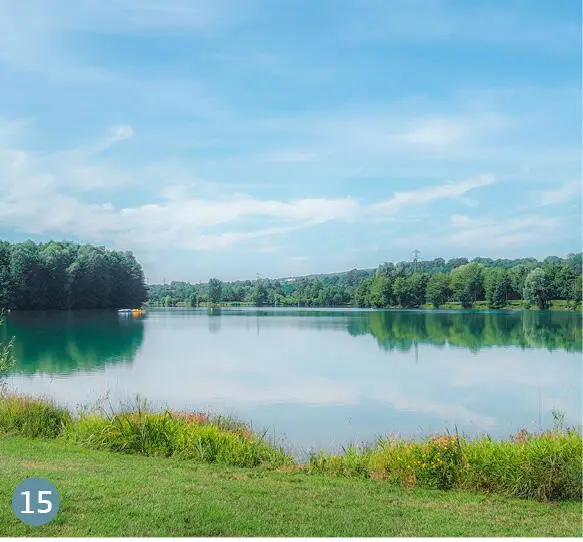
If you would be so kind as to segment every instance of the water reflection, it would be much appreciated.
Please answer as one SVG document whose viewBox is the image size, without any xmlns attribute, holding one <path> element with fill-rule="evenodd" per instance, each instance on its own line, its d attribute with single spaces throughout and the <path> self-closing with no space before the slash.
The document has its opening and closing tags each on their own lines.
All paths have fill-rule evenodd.
<svg viewBox="0 0 583 542">
<path fill-rule="evenodd" d="M 367 318 L 353 318 L 348 321 L 348 332 L 352 335 L 372 335 L 383 349 L 407 351 L 420 342 L 426 342 L 438 346 L 449 344 L 466 348 L 473 352 L 493 346 L 519 346 L 523 348 L 545 348 L 549 350 L 559 349 L 577 352 L 582 351 L 582 340 L 581 317 L 579 313 L 529 311 L 511 312 L 455 312 L 385 311 L 368 313 Z"/>
<path fill-rule="evenodd" d="M 210 333 L 215 334 L 220 332 L 222 323 L 221 320 L 221 316 L 222 312 L 221 308 L 217 307 L 210 307 L 207 312 L 209 318 L 208 321 L 208 328 Z"/>
<path fill-rule="evenodd" d="M 153 330 L 164 321 L 165 327 L 176 328 L 179 319 L 189 321 L 192 330 L 199 330 L 205 319 L 210 335 L 220 334 L 225 317 L 230 328 L 244 320 L 246 329 L 258 336 L 262 329 L 337 331 L 346 332 L 352 336 L 371 336 L 383 350 L 407 352 L 413 349 L 417 361 L 419 344 L 425 343 L 441 349 L 447 344 L 467 349 L 475 353 L 481 349 L 497 346 L 512 346 L 572 352 L 582 352 L 581 313 L 526 311 L 492 311 L 488 312 L 444 311 L 386 311 L 267 309 L 227 309 L 213 308 L 151 311 Z M 37 373 L 68 374 L 81 370 L 85 371 L 121 363 L 132 363 L 144 337 L 144 318 L 128 317 L 122 318 L 115 312 L 108 311 L 54 312 L 10 313 L 5 326 L 0 328 L 0 339 L 4 341 L 15 335 L 16 372 L 27 374 Z M 158 337 L 159 341 L 164 342 L 166 337 Z"/>
<path fill-rule="evenodd" d="M 114 311 L 83 311 L 77 312 L 55 311 L 12 313 L 6 320 L 6 325 L 0 328 L 0 340 L 7 341 L 10 337 L 15 336 L 14 356 L 16 364 L 14 369 L 15 373 L 30 374 L 41 373 L 67 375 L 75 372 L 99 369 L 108 365 L 131 364 L 142 343 L 144 334 L 144 325 L 142 317 L 120 316 Z"/>
<path fill-rule="evenodd" d="M 518 346 L 524 348 L 544 348 L 550 351 L 559 349 L 571 352 L 583 351 L 582 332 L 582 316 L 580 312 L 562 311 L 461 311 L 381 310 L 303 309 L 238 309 L 222 309 L 223 316 L 256 317 L 256 327 L 258 334 L 261 327 L 295 327 L 322 330 L 343 329 L 353 336 L 371 335 L 384 350 L 408 351 L 420 343 L 429 343 L 438 347 L 447 344 L 466 348 L 473 352 L 495 346 Z"/>
<path fill-rule="evenodd" d="M 422 435 L 444 428 L 506 436 L 523 426 L 531 429 L 552 424 L 551 409 L 565 411 L 567 424 L 581 422 L 581 354 L 581 313 L 421 311 L 222 309 L 210 315 L 206 308 L 150 309 L 144 320 L 120 320 L 115 314 L 77 313 L 10 313 L 4 336 L 16 335 L 18 366 L 8 385 L 26 393 L 47 394 L 71 406 L 90 404 L 107 393 L 114 402 L 140 395 L 160 405 L 207 410 L 240 417 L 255 424 L 259 429 L 270 428 L 299 447 L 322 447 L 332 451 L 352 440 L 368 440 L 385 431 Z M 69 375 L 53 379 L 54 374 Z"/>
</svg>

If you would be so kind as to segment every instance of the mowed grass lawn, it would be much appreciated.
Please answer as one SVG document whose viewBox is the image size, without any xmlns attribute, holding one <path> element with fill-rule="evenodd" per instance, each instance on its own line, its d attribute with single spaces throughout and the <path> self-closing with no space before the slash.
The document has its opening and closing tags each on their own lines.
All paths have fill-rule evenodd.
<svg viewBox="0 0 583 542">
<path fill-rule="evenodd" d="M 246 469 L 174 460 L 87 450 L 56 441 L 33 440 L 17 437 L 0 438 L 0 536 L 355 536 L 581 536 L 582 505 L 578 501 L 549 504 L 490 495 L 434 490 L 404 490 L 382 482 L 301 474 L 296 472 L 270 472 L 260 468 Z M 11 507 L 12 492 L 21 481 L 29 477 L 48 478 L 61 493 L 61 507 L 55 519 L 46 526 L 28 527 L 13 515 Z"/>
</svg>

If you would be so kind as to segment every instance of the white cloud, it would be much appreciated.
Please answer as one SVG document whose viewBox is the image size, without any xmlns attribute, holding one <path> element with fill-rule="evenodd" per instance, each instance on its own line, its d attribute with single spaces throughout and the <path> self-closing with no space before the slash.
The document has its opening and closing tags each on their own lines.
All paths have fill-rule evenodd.
<svg viewBox="0 0 583 542">
<path fill-rule="evenodd" d="M 105 243 L 118 248 L 130 248 L 139 251 L 168 249 L 196 251 L 214 251 L 236 246 L 269 254 L 282 248 L 281 236 L 327 223 L 353 222 L 357 229 L 372 221 L 389 220 L 399 225 L 419 217 L 419 212 L 437 208 L 430 203 L 453 200 L 467 203 L 468 194 L 483 194 L 477 190 L 495 183 L 495 175 L 485 174 L 459 181 L 436 184 L 394 193 L 392 197 L 366 203 L 356 197 L 265 197 L 253 193 L 248 182 L 235 185 L 201 179 L 195 170 L 180 162 L 153 162 L 146 158 L 136 165 L 118 165 L 113 158 L 100 152 L 114 145 L 121 145 L 135 134 L 131 124 L 121 124 L 110 129 L 103 138 L 88 145 L 43 154 L 0 144 L 0 187 L 4 196 L 0 199 L 0 226 L 26 233 L 76 237 L 91 242 Z M 448 234 L 447 229 L 436 243 L 484 249 L 533 243 L 555 230 L 558 220 L 542 216 L 521 217 L 500 221 L 490 219 L 478 220 L 459 214 L 451 217 L 451 224 L 456 230 Z M 571 184 L 540 193 L 540 201 L 547 203 L 565 201 L 577 188 Z M 426 234 L 415 239 L 411 230 L 407 236 L 389 234 L 392 245 L 426 242 Z M 130 204 L 125 197 L 125 190 L 132 190 Z M 0 125 L 0 133 L 15 129 Z M 303 262 L 295 261 L 292 266 L 303 267 Z M 361 162 L 361 172 L 369 162 Z M 114 203 L 112 196 L 125 204 Z"/>
<path fill-rule="evenodd" d="M 443 118 L 429 118 L 427 119 L 421 119 L 409 129 L 403 132 L 391 136 L 392 140 L 410 145 L 420 146 L 439 147 L 451 145 L 455 143 L 470 132 L 470 128 L 461 122 Z"/>
<path fill-rule="evenodd" d="M 446 239 L 450 244 L 472 248 L 489 249 L 503 248 L 525 244 L 532 244 L 546 240 L 555 235 L 557 226 L 561 223 L 559 219 L 542 216 L 532 215 L 501 220 L 497 219 L 484 219 L 476 220 L 460 215 L 452 215 L 451 222 L 458 230 Z"/>
<path fill-rule="evenodd" d="M 82 167 L 80 158 L 89 159 L 94 153 L 82 148 L 46 156 L 35 156 L 23 151 L 0 151 L 0 187 L 4 193 L 0 203 L 0 222 L 2 226 L 29 233 L 54 233 L 77 236 L 90 241 L 109 242 L 127 247 L 146 246 L 150 248 L 179 248 L 195 250 L 208 250 L 219 249 L 258 238 L 274 236 L 336 220 L 351 220 L 358 213 L 358 202 L 353 198 L 303 198 L 284 201 L 257 198 L 246 194 L 217 195 L 213 198 L 191 195 L 187 186 L 164 184 L 172 181 L 163 176 L 163 170 L 159 170 L 160 194 L 158 202 L 119 208 L 110 202 L 88 203 L 62 190 L 76 186 L 81 192 L 88 187 L 99 186 L 101 177 L 112 179 L 120 178 L 120 172 L 114 167 L 89 162 Z M 118 142 L 132 135 L 131 126 L 115 128 L 113 138 L 106 143 Z M 262 218 L 261 226 L 246 227 L 245 219 Z M 223 231 L 211 231 L 218 228 Z"/>
<path fill-rule="evenodd" d="M 111 140 L 113 144 L 114 143 L 125 139 L 128 139 L 132 137 L 134 133 L 133 129 L 131 125 L 122 125 L 115 127 L 113 136 Z"/>
<path fill-rule="evenodd" d="M 492 184 L 494 181 L 494 175 L 482 175 L 475 178 L 455 183 L 450 183 L 422 188 L 406 192 L 398 192 L 389 200 L 383 201 L 375 204 L 371 207 L 373 211 L 389 215 L 401 211 L 404 207 L 422 205 L 437 200 L 444 199 L 459 198 L 471 190 Z"/>
<path fill-rule="evenodd" d="M 518 209 L 530 209 L 547 206 L 576 202 L 581 204 L 581 181 L 579 180 L 567 182 L 557 187 L 538 191 L 530 204 L 521 205 Z"/>
<path fill-rule="evenodd" d="M 353 197 L 290 198 L 286 200 L 259 198 L 240 190 L 235 192 L 210 181 L 199 180 L 195 175 L 180 177 L 184 172 L 171 166 L 142 164 L 134 169 L 124 169 L 102 159 L 100 151 L 132 137 L 134 132 L 131 125 L 119 125 L 112 128 L 109 136 L 88 146 L 69 149 L 45 155 L 18 149 L 0 150 L 0 183 L 4 196 L 0 202 L 0 225 L 23 232 L 76 236 L 91 242 L 105 242 L 124 247 L 158 249 L 170 248 L 205 251 L 223 249 L 234 245 L 277 236 L 334 221 L 361 221 L 375 215 L 392 213 L 440 199 L 460 197 L 469 191 L 493 182 L 493 178 L 486 175 L 460 182 L 428 187 L 395 194 L 391 200 L 366 205 Z M 151 203 L 118 206 L 99 198 L 99 192 L 90 194 L 92 201 L 88 202 L 81 198 L 89 190 L 108 187 L 119 190 L 123 186 L 138 187 L 146 178 L 151 185 L 159 184 L 155 195 L 150 195 Z"/>
</svg>

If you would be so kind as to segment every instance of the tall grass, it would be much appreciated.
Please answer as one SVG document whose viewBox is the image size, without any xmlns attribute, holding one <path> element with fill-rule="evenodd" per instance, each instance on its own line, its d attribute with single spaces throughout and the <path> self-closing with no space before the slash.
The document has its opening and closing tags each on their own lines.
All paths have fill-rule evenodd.
<svg viewBox="0 0 583 542">
<path fill-rule="evenodd" d="M 117 412 L 105 411 L 81 414 L 73 423 L 67 426 L 62 436 L 69 441 L 85 446 L 117 452 L 134 453 L 150 456 L 160 456 L 246 467 L 252 467 L 260 465 L 277 466 L 292 463 L 292 459 L 283 452 L 264 440 L 262 436 L 254 434 L 248 426 L 233 419 L 221 417 L 211 417 L 205 413 L 172 411 L 156 412 L 150 410 L 146 402 L 138 401 L 135 407 L 128 407 Z"/>
<path fill-rule="evenodd" d="M 151 410 L 146 402 L 137 400 L 135 405 L 123 406 L 118 411 L 101 407 L 72 416 L 66 409 L 59 408 L 49 401 L 21 395 L 6 394 L 0 398 L 0 434 L 16 434 L 28 437 L 58 438 L 86 447 L 117 452 L 169 457 L 244 467 L 252 467 L 262 465 L 275 467 L 293 463 L 292 458 L 257 434 L 253 433 L 248 426 L 231 418 L 210 416 L 204 413 L 170 411 L 156 412 Z"/>
<path fill-rule="evenodd" d="M 52 401 L 44 399 L 22 395 L 3 393 L 0 397 L 0 434 L 9 435 L 13 434 L 33 438 L 56 438 L 71 421 L 71 417 L 68 411 L 55 405 Z"/>
<path fill-rule="evenodd" d="M 374 447 L 349 447 L 340 455 L 316 454 L 307 463 L 296 467 L 307 473 L 360 478 L 370 478 L 411 488 L 416 486 L 446 490 L 459 489 L 541 500 L 582 499 L 582 436 L 580 430 L 564 427 L 561 418 L 555 414 L 556 423 L 553 430 L 536 433 L 521 430 L 509 440 L 494 440 L 487 436 L 469 440 L 457 435 L 438 435 L 422 441 L 411 441 L 390 437 L 379 440 Z M 201 412 L 154 411 L 143 401 L 117 409 L 100 407 L 74 415 L 47 400 L 13 394 L 5 394 L 0 397 L 0 435 L 20 435 L 28 437 L 57 438 L 82 446 L 114 452 L 158 456 L 244 467 L 276 467 L 295 464 L 292 458 L 246 425 L 232 418 L 214 417 Z"/>
<path fill-rule="evenodd" d="M 582 436 L 580 432 L 571 428 L 554 427 L 556 429 L 535 434 L 522 430 L 510 440 L 494 440 L 487 436 L 470 440 L 454 435 L 440 435 L 421 441 L 406 441 L 402 439 L 390 438 L 379 440 L 375 447 L 360 450 L 350 449 L 340 456 L 332 456 L 323 454 L 313 455 L 303 468 L 306 472 L 342 476 L 354 476 L 390 481 L 405 487 L 422 487 L 442 489 L 461 489 L 489 493 L 495 493 L 544 501 L 582 498 Z"/>
</svg>

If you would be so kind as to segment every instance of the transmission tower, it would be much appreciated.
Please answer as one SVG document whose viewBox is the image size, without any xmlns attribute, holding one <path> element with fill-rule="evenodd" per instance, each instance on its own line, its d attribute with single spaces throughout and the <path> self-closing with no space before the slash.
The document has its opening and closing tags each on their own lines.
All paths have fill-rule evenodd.
<svg viewBox="0 0 583 542">
<path fill-rule="evenodd" d="M 413 250 L 413 261 L 414 273 L 418 272 L 417 271 L 417 263 L 419 258 L 420 252 L 418 249 L 414 249 L 416 250 Z"/>
</svg>

